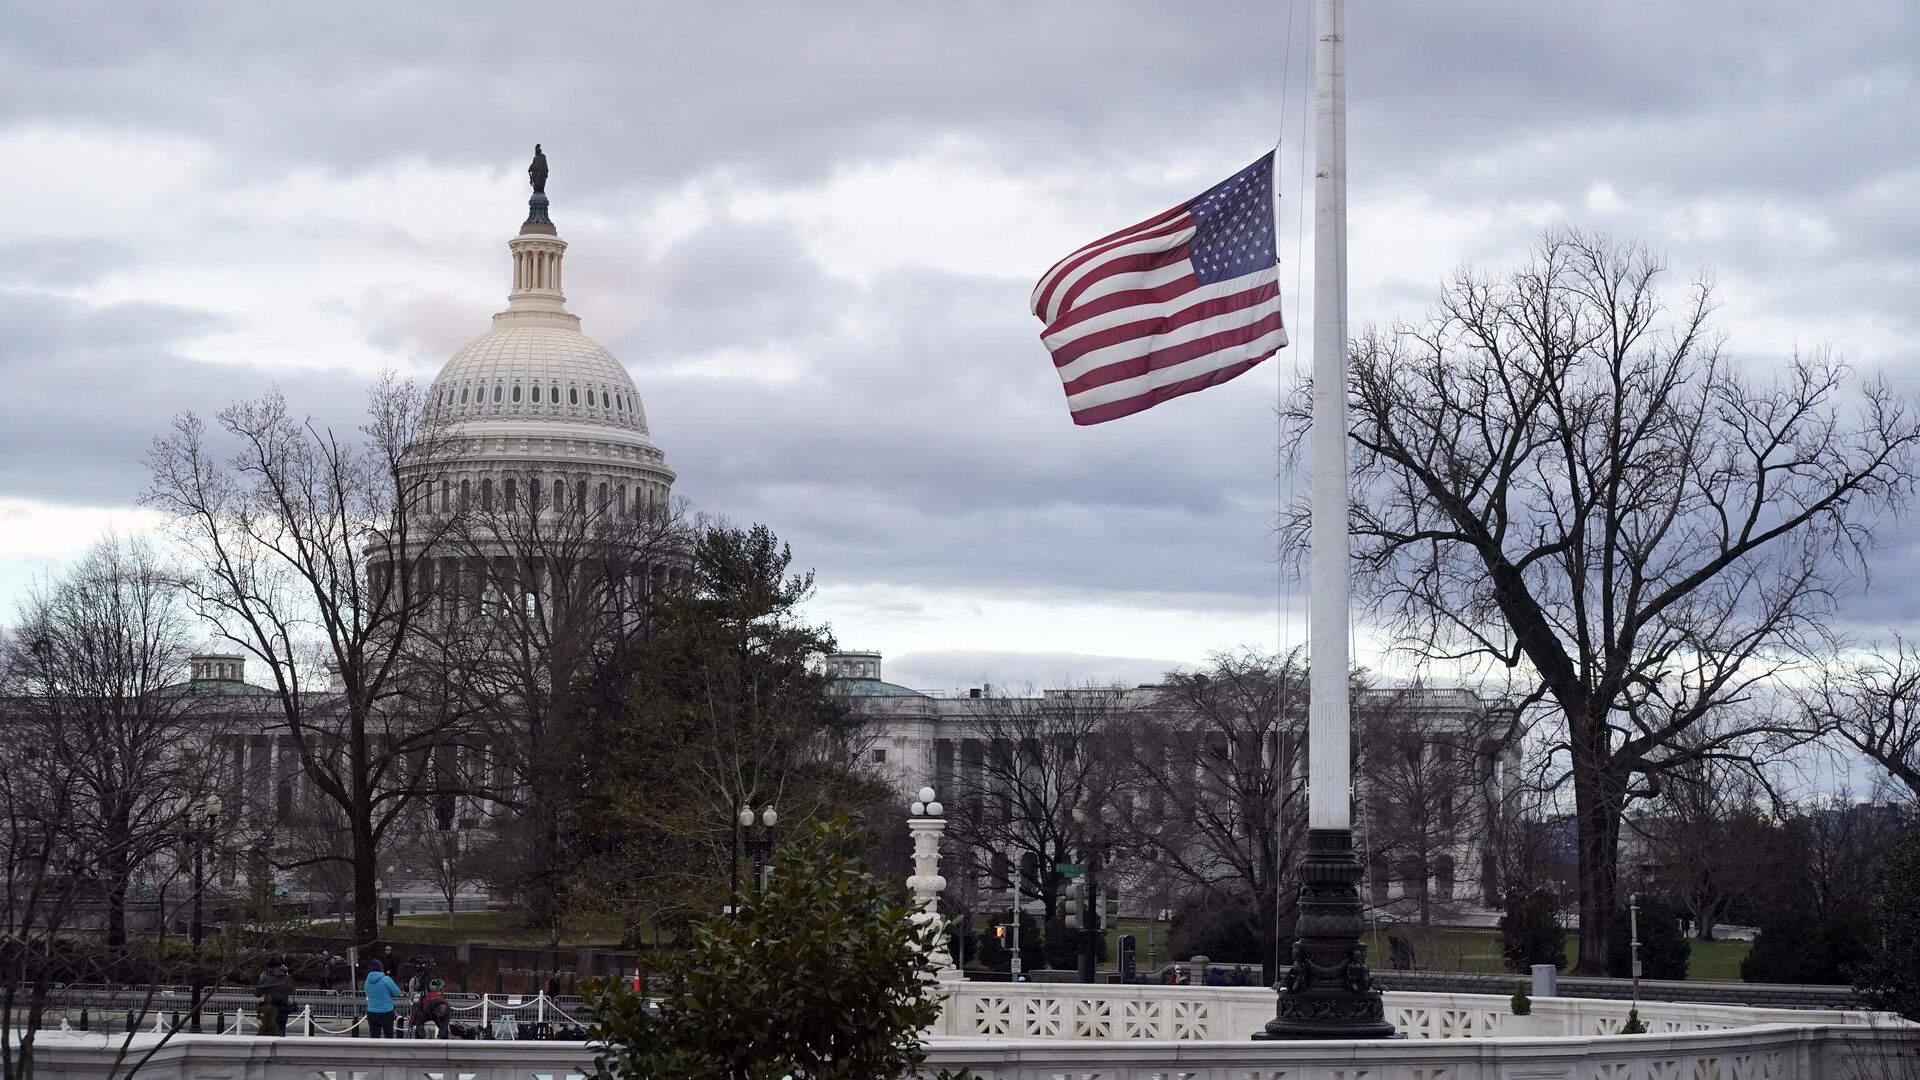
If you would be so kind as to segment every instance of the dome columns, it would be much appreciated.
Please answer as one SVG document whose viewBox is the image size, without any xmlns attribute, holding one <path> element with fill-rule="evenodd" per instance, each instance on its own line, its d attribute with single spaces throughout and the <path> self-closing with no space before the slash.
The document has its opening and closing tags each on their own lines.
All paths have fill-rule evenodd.
<svg viewBox="0 0 1920 1080">
<path fill-rule="evenodd" d="M 508 243 L 513 257 L 513 285 L 509 297 L 508 313 L 519 312 L 565 314 L 565 298 L 562 288 L 562 262 L 567 243 L 556 236 L 520 234 Z"/>
</svg>

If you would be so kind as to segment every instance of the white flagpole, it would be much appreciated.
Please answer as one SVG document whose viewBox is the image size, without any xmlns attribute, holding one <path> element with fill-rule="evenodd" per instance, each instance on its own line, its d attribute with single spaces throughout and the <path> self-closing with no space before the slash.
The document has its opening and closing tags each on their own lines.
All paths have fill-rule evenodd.
<svg viewBox="0 0 1920 1080">
<path fill-rule="evenodd" d="M 1348 511 L 1346 176 L 1343 0 L 1316 0 L 1314 247 L 1314 312 L 1310 452 L 1310 685 L 1308 769 L 1309 827 L 1319 829 L 1350 829 L 1351 729 L 1348 674 L 1350 607 Z"/>
<path fill-rule="evenodd" d="M 1354 850 L 1350 808 L 1352 775 L 1348 672 L 1350 542 L 1348 534 L 1344 48 L 1344 0 L 1316 0 L 1315 310 L 1311 431 L 1310 686 L 1308 753 L 1308 828 L 1295 869 L 1300 886 L 1293 963 L 1281 980 L 1275 1017 L 1255 1039 L 1390 1038 L 1395 1030 L 1385 1018 L 1383 998 L 1367 967 L 1359 885 L 1364 873 Z"/>
</svg>

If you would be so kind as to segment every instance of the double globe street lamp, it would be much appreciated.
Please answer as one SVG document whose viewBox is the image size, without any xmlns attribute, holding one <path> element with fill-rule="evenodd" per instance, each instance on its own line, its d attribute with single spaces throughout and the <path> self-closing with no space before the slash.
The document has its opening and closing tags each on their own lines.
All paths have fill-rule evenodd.
<svg viewBox="0 0 1920 1080">
<path fill-rule="evenodd" d="M 766 885 L 766 873 L 775 844 L 776 829 L 779 819 L 776 809 L 770 804 L 761 809 L 757 815 L 751 806 L 743 806 L 737 812 L 732 865 L 732 912 L 737 915 L 740 892 L 738 880 L 739 848 L 743 843 L 754 865 L 754 887 L 756 894 L 764 892 Z"/>
</svg>

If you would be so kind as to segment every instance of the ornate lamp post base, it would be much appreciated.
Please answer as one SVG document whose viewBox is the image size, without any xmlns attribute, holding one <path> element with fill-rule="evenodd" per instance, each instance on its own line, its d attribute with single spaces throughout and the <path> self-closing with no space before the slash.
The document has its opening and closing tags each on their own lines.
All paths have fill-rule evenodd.
<svg viewBox="0 0 1920 1080">
<path fill-rule="evenodd" d="M 1297 870 L 1302 887 L 1292 967 L 1282 976 L 1275 1017 L 1254 1040 L 1271 1040 L 1392 1038 L 1396 1032 L 1385 1019 L 1382 996 L 1367 967 L 1358 884 L 1363 875 L 1349 829 L 1309 829 Z"/>
</svg>

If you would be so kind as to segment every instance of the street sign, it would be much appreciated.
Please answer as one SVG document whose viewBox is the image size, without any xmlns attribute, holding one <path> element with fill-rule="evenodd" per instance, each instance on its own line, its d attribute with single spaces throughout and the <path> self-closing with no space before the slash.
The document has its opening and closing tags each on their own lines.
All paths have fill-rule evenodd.
<svg viewBox="0 0 1920 1080">
<path fill-rule="evenodd" d="M 1022 961 L 1020 955 L 1016 952 L 1011 957 L 1011 961 L 1010 974 L 1017 978 L 1022 972 Z"/>
<path fill-rule="evenodd" d="M 1057 863 L 1055 869 L 1060 876 L 1068 878 L 1076 878 L 1082 875 L 1082 868 L 1080 865 L 1071 863 Z"/>
</svg>

